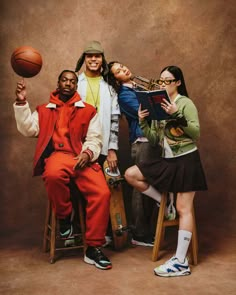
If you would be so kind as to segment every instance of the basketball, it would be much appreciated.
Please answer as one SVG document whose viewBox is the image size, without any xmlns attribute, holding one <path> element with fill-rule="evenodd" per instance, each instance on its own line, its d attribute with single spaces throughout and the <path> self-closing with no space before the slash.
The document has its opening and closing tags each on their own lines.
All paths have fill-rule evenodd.
<svg viewBox="0 0 236 295">
<path fill-rule="evenodd" d="M 12 54 L 11 59 L 11 65 L 15 73 L 23 77 L 28 78 L 32 77 L 36 75 L 40 72 L 42 65 L 42 58 L 39 52 L 35 48 L 28 46 L 23 46 L 16 48 Z"/>
</svg>

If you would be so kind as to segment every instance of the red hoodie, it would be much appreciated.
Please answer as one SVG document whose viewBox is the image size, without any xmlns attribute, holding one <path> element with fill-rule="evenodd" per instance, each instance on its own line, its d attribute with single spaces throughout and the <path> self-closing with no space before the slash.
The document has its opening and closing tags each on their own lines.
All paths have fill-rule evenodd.
<svg viewBox="0 0 236 295">
<path fill-rule="evenodd" d="M 79 107 L 74 105 L 74 103 L 80 101 L 81 99 L 77 91 L 70 100 L 65 103 L 59 100 L 59 95 L 56 91 L 50 94 L 50 104 L 45 104 L 41 105 L 36 108 L 39 116 L 39 127 L 40 129 L 34 157 L 34 176 L 42 174 L 44 167 L 44 159 L 50 155 L 55 150 L 60 150 L 70 152 L 76 155 L 80 154 L 82 146 L 85 141 L 88 128 L 90 121 L 96 114 L 96 109 L 91 105 L 84 103 L 85 107 Z"/>
<path fill-rule="evenodd" d="M 72 148 L 70 140 L 69 127 L 69 122 L 68 117 L 69 119 L 74 108 L 74 104 L 77 100 L 78 102 L 78 97 L 74 96 L 64 103 L 64 102 L 60 100 L 58 95 L 56 96 L 55 97 L 52 93 L 50 99 L 50 103 L 55 103 L 57 106 L 58 112 L 58 116 L 52 138 L 52 142 L 53 144 L 54 150 L 59 151 L 63 151 L 72 153 L 76 154 L 75 153 Z"/>
</svg>

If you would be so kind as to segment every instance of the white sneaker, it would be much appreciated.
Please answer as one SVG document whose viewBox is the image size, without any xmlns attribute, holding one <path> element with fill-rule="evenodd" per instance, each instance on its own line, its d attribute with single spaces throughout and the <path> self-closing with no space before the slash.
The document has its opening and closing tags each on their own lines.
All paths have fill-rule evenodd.
<svg viewBox="0 0 236 295">
<path fill-rule="evenodd" d="M 187 257 L 186 257 L 184 262 L 182 263 L 180 263 L 178 259 L 174 256 L 169 260 L 164 263 L 164 264 L 157 267 L 154 270 L 155 275 L 164 277 L 168 277 L 181 276 L 190 275 L 191 273 L 189 266 Z"/>
<path fill-rule="evenodd" d="M 110 236 L 105 236 L 105 242 L 102 246 L 102 247 L 106 247 L 112 244 L 112 237 Z"/>
<path fill-rule="evenodd" d="M 131 241 L 132 245 L 142 246 L 153 247 L 154 245 L 154 238 L 146 237 L 138 237 L 134 235 L 133 236 L 133 237 Z"/>
</svg>

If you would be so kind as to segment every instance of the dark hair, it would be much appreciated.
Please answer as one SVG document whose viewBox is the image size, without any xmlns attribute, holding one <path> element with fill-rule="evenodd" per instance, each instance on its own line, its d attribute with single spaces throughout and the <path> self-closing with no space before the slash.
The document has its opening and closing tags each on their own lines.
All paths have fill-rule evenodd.
<svg viewBox="0 0 236 295">
<path fill-rule="evenodd" d="M 104 80 L 105 78 L 108 74 L 109 71 L 107 62 L 106 61 L 105 57 L 103 53 L 98 53 L 102 55 L 102 68 L 101 75 L 103 76 Z M 78 72 L 81 68 L 84 62 L 86 53 L 83 53 L 77 62 L 75 69 L 75 72 Z"/>
<path fill-rule="evenodd" d="M 78 77 L 76 73 L 74 71 L 70 70 L 63 70 L 58 77 L 58 82 L 59 82 L 62 76 L 65 72 L 69 72 L 75 75 L 76 81 L 78 84 Z"/>
<path fill-rule="evenodd" d="M 180 79 L 181 83 L 177 89 L 178 89 L 178 93 L 180 94 L 188 97 L 188 93 L 186 87 L 183 74 L 181 69 L 179 67 L 175 66 L 171 65 L 173 66 L 168 66 L 163 69 L 162 70 L 160 74 L 164 72 L 165 71 L 169 71 L 175 78 L 178 82 Z"/>
<path fill-rule="evenodd" d="M 118 61 L 112 61 L 108 63 L 108 71 L 109 69 L 107 76 L 107 80 L 108 84 L 112 86 L 117 93 L 119 92 L 121 85 L 121 84 L 115 77 L 111 70 L 111 69 L 115 63 L 119 63 L 120 65 L 120 62 Z"/>
</svg>

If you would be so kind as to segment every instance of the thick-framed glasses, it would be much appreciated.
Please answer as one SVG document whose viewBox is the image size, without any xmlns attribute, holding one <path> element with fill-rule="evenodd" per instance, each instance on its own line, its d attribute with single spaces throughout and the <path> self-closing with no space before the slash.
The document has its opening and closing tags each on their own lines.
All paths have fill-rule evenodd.
<svg viewBox="0 0 236 295">
<path fill-rule="evenodd" d="M 165 85 L 169 85 L 173 82 L 177 80 L 175 79 L 171 79 L 173 80 L 156 80 L 156 82 L 158 85 L 162 85 L 164 82 Z"/>
</svg>

